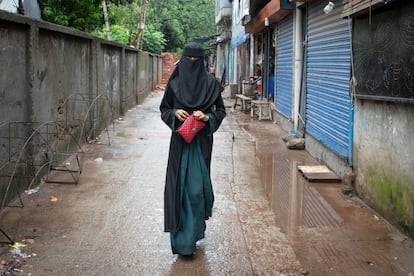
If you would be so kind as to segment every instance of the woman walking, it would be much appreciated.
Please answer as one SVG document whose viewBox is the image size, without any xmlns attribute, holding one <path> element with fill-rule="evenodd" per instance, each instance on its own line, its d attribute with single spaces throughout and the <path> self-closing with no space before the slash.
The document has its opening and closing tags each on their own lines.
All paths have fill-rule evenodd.
<svg viewBox="0 0 414 276">
<path fill-rule="evenodd" d="M 161 118 L 172 131 L 166 176 L 164 200 L 164 214 L 165 232 L 170 232 L 171 245 L 173 254 L 185 255 L 185 256 L 194 254 L 196 250 L 196 242 L 204 237 L 205 227 L 205 221 L 211 217 L 214 197 L 210 176 L 210 166 L 213 141 L 213 134 L 219 127 L 226 114 L 221 92 L 223 88 L 212 75 L 207 72 L 204 65 L 204 51 L 200 44 L 192 42 L 184 47 L 182 56 L 179 62 L 170 78 L 160 105 Z M 206 124 L 189 144 L 180 135 L 177 130 L 191 114 L 198 120 Z"/>
</svg>

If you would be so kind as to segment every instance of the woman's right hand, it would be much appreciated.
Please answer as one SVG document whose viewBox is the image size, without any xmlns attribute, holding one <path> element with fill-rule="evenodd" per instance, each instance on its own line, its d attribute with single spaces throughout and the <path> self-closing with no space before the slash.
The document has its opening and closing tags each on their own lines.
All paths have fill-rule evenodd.
<svg viewBox="0 0 414 276">
<path fill-rule="evenodd" d="M 188 112 L 182 109 L 177 109 L 175 113 L 176 118 L 180 121 L 182 122 L 186 120 L 189 116 Z"/>
</svg>

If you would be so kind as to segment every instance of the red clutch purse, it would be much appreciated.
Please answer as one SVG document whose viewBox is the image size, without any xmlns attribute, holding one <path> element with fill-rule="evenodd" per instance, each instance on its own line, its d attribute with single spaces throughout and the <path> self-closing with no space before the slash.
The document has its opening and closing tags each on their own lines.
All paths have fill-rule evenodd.
<svg viewBox="0 0 414 276">
<path fill-rule="evenodd" d="M 191 143 L 192 140 L 205 125 L 206 123 L 202 121 L 195 118 L 193 114 L 191 114 L 183 123 L 177 130 L 177 131 L 180 135 L 187 143 Z"/>
</svg>

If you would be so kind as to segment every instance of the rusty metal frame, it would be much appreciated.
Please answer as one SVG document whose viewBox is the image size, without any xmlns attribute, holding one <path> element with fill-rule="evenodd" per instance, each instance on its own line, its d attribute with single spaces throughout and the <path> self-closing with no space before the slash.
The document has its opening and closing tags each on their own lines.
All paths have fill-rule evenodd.
<svg viewBox="0 0 414 276">
<path fill-rule="evenodd" d="M 0 140 L 7 140 L 2 144 L 6 145 L 8 155 L 4 164 L 0 164 L 0 177 L 8 178 L 8 183 L 0 206 L 0 210 L 5 207 L 24 207 L 18 182 L 24 180 L 24 187 L 30 189 L 34 186 L 43 182 L 69 184 L 78 184 L 82 170 L 84 155 L 82 144 L 87 143 L 95 143 L 99 145 L 106 145 L 100 142 L 94 137 L 97 131 L 101 133 L 105 130 L 107 137 L 107 144 L 110 145 L 109 127 L 111 123 L 115 132 L 113 110 L 110 100 L 105 96 L 99 95 L 92 100 L 88 94 L 74 93 L 61 103 L 61 108 L 73 104 L 73 112 L 64 112 L 54 121 L 42 122 L 27 122 L 17 121 L 0 123 L 0 129 L 7 126 L 6 135 L 0 136 Z M 6 204 L 10 187 L 15 187 L 20 204 L 14 205 Z M 62 181 L 52 178 L 61 173 L 69 174 L 70 180 Z M 81 129 L 77 139 L 71 134 L 74 128 Z M 24 171 L 19 179 L 16 175 L 19 169 Z M 110 118 L 99 118 L 103 114 L 109 114 Z M 19 147 L 21 143 L 20 153 L 12 148 Z M 109 112 L 102 111 L 104 107 L 109 108 Z M 75 111 L 82 108 L 82 112 Z"/>
</svg>

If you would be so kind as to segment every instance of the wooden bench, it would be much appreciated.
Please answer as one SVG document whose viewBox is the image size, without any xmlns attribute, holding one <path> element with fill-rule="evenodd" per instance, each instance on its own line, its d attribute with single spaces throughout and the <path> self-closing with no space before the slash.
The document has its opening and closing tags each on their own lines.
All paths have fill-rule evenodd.
<svg viewBox="0 0 414 276">
<path fill-rule="evenodd" d="M 236 99 L 234 104 L 234 108 L 236 108 L 238 100 L 240 99 L 241 103 L 241 109 L 242 111 L 246 111 L 250 109 L 251 105 L 252 98 L 244 95 L 242 94 L 237 94 L 235 95 Z"/>
<path fill-rule="evenodd" d="M 270 103 L 268 101 L 260 100 L 252 100 L 251 103 L 251 117 L 253 117 L 255 113 L 256 110 L 258 110 L 258 114 L 259 120 L 266 119 L 272 120 L 272 111 L 270 107 Z"/>
</svg>

